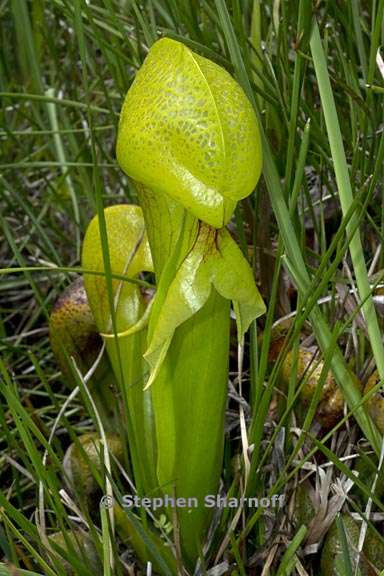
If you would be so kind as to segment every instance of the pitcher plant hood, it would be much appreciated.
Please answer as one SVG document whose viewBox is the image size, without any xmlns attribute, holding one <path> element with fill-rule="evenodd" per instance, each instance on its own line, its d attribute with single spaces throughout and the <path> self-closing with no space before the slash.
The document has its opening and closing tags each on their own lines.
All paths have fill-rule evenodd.
<svg viewBox="0 0 384 576">
<path fill-rule="evenodd" d="M 216 228 L 223 227 L 231 218 L 237 201 L 249 195 L 255 187 L 261 172 L 262 158 L 259 131 L 255 113 L 243 90 L 227 71 L 213 62 L 195 53 L 182 43 L 166 38 L 156 42 L 152 47 L 127 94 L 121 114 L 117 143 L 117 160 L 127 175 L 155 191 L 166 194 L 175 199 L 200 220 Z"/>
</svg>

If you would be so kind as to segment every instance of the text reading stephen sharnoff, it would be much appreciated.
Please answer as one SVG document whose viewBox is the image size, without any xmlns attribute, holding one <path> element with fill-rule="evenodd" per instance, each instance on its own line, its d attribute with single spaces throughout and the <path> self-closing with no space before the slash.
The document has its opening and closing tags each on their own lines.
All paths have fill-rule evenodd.
<svg viewBox="0 0 384 576">
<path fill-rule="evenodd" d="M 247 506 L 251 508 L 274 508 L 283 506 L 285 498 L 284 494 L 276 495 L 269 497 L 242 497 L 238 498 L 232 497 L 225 497 L 218 495 L 205 495 L 203 502 L 203 506 L 207 508 L 237 508 L 240 506 Z M 140 497 L 136 495 L 123 495 L 120 501 L 121 506 L 125 508 L 148 508 L 155 510 L 162 508 L 199 508 L 199 499 L 195 497 L 184 498 L 180 497 L 177 498 L 166 495 L 162 497 L 148 498 L 150 497 Z M 108 507 L 113 506 L 112 497 L 102 497 L 101 505 Z"/>
</svg>

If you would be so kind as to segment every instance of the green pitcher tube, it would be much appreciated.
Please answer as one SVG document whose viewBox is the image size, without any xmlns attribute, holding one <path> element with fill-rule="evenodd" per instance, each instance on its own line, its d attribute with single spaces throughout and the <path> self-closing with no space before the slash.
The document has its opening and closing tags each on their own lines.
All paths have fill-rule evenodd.
<svg viewBox="0 0 384 576">
<path fill-rule="evenodd" d="M 151 391 L 143 391 L 146 367 L 142 357 L 146 343 L 146 330 L 144 326 L 130 334 L 121 337 L 105 339 L 108 355 L 121 390 L 127 419 L 128 437 L 135 476 L 138 489 L 145 492 L 156 488 L 154 423 L 151 396 Z M 105 217 L 109 248 L 112 273 L 130 278 L 136 278 L 140 272 L 152 270 L 152 262 L 141 208 L 133 205 L 118 205 L 105 209 Z M 112 279 L 116 323 L 118 332 L 123 332 L 138 324 L 146 309 L 145 299 L 138 285 L 130 282 Z M 112 332 L 111 313 L 106 280 L 100 276 L 85 274 L 84 282 L 90 304 L 99 332 L 108 334 Z M 82 261 L 83 267 L 89 270 L 104 271 L 104 266 L 98 217 L 95 217 L 89 225 L 83 242 Z"/>
</svg>

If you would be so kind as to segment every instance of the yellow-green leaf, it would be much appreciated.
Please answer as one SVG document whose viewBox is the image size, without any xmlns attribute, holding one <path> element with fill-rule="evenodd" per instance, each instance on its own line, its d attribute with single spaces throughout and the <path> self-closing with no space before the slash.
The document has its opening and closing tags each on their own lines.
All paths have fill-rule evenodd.
<svg viewBox="0 0 384 576">
<path fill-rule="evenodd" d="M 233 301 L 238 329 L 238 337 L 240 342 L 251 322 L 265 312 L 265 306 L 256 285 L 251 268 L 229 233 L 226 229 L 216 230 L 207 225 L 201 224 L 198 235 L 192 248 L 180 266 L 171 282 L 157 294 L 156 298 L 161 298 L 161 302 L 157 302 L 152 312 L 149 331 L 150 341 L 145 357 L 151 366 L 151 375 L 148 386 L 152 383 L 158 372 L 166 354 L 176 328 L 190 318 L 203 307 L 208 299 L 213 286 L 222 297 Z"/>
<path fill-rule="evenodd" d="M 218 230 L 217 239 L 217 251 L 212 259 L 211 266 L 212 282 L 218 292 L 224 297 L 232 300 L 235 313 L 238 330 L 238 340 L 241 342 L 252 321 L 265 313 L 266 308 L 255 282 L 254 276 L 252 270 L 240 249 L 226 229 Z"/>
</svg>

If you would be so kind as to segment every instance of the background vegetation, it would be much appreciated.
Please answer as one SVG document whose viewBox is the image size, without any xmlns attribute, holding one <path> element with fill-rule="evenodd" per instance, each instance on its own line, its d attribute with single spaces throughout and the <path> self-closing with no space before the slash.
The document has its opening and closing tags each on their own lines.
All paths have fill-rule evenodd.
<svg viewBox="0 0 384 576">
<path fill-rule="evenodd" d="M 264 176 L 253 195 L 240 205 L 230 228 L 253 264 L 269 314 L 252 327 L 246 345 L 242 386 L 239 391 L 235 340 L 231 349 L 232 367 L 227 418 L 223 492 L 239 496 L 246 472 L 253 495 L 285 492 L 286 506 L 276 514 L 228 510 L 216 517 L 216 530 L 199 572 L 214 574 L 318 574 L 324 538 L 340 510 L 356 519 L 358 551 L 367 539 L 365 517 L 377 539 L 375 549 L 381 550 L 384 506 L 380 500 L 382 453 L 381 436 L 376 429 L 354 385 L 355 376 L 363 388 L 378 365 L 377 390 L 384 375 L 381 337 L 384 211 L 382 188 L 383 168 L 383 63 L 379 48 L 384 43 L 383 0 L 339 2 L 220 0 L 149 0 L 145 2 L 109 0 L 13 0 L 0 2 L 1 33 L 0 80 L 1 101 L 0 218 L 1 241 L 0 326 L 0 549 L 6 563 L 42 574 L 65 574 L 62 561 L 50 553 L 36 526 L 36 508 L 45 492 L 46 533 L 87 526 L 101 562 L 113 554 L 116 574 L 149 573 L 125 543 L 109 539 L 107 518 L 96 509 L 87 513 L 69 496 L 59 492 L 64 487 L 62 465 L 65 450 L 78 434 L 95 429 L 94 417 L 80 395 L 66 405 L 61 420 L 54 424 L 70 392 L 57 369 L 48 340 L 48 319 L 53 303 L 78 272 L 81 243 L 88 221 L 103 206 L 135 200 L 135 192 L 117 165 L 114 152 L 119 113 L 123 98 L 151 44 L 162 35 L 175 38 L 228 69 L 238 79 L 257 110 L 264 133 Z M 316 353 L 318 340 L 326 351 L 313 401 L 304 405 L 299 390 L 307 385 L 308 377 L 298 378 L 296 355 L 300 345 Z M 344 416 L 324 426 L 316 412 L 329 366 L 342 383 L 345 399 Z M 335 533 L 340 542 L 339 573 L 322 566 L 323 574 L 353 574 L 357 563 L 351 551 L 348 525 L 338 522 Z M 73 546 L 66 554 L 75 574 L 89 574 L 91 569 Z M 291 369 L 284 388 L 278 370 L 292 348 Z M 375 559 L 363 549 L 371 561 L 368 573 L 377 574 L 384 568 L 383 559 Z M 239 410 L 243 409 L 247 424 L 247 439 L 241 439 Z M 374 401 L 383 424 L 380 395 Z M 160 526 L 166 533 L 172 542 L 172 527 Z M 337 342 L 341 353 L 332 357 Z"/>
</svg>

